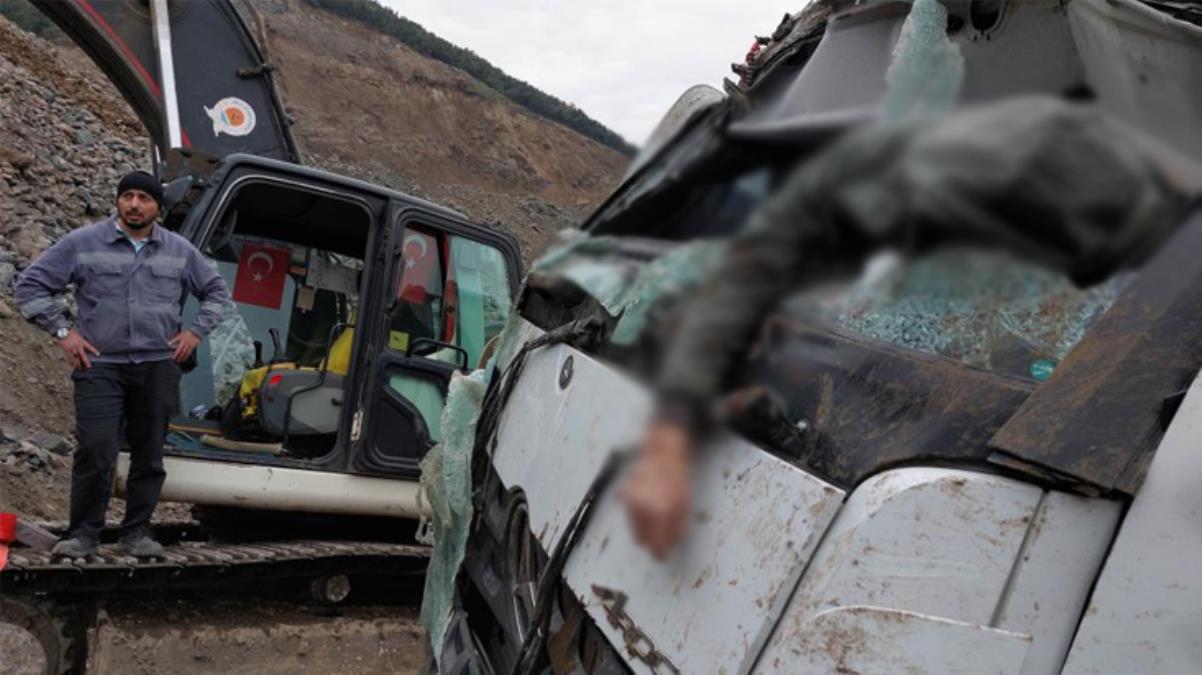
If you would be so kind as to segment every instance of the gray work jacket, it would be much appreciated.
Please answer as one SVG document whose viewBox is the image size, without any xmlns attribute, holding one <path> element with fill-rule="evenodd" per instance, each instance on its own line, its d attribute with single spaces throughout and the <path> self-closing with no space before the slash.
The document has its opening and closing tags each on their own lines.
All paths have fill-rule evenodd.
<svg viewBox="0 0 1202 675">
<path fill-rule="evenodd" d="M 145 244 L 137 253 L 128 238 L 120 231 L 114 217 L 79 228 L 49 248 L 22 273 L 16 285 L 16 298 L 21 316 L 49 332 L 69 326 L 63 303 L 56 297 L 74 283 L 80 333 L 101 353 L 93 362 L 137 363 L 170 358 L 173 350 L 168 341 L 180 331 L 185 290 L 199 299 L 201 308 L 189 329 L 203 339 L 220 322 L 228 294 L 223 279 L 188 240 L 156 224 Z"/>
</svg>

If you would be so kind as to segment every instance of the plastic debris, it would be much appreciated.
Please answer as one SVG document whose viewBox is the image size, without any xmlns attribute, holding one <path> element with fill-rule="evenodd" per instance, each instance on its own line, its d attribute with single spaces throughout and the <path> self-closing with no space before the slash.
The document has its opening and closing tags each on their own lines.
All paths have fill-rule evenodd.
<svg viewBox="0 0 1202 675">
<path fill-rule="evenodd" d="M 534 265 L 533 270 L 559 275 L 572 281 L 592 296 L 612 315 L 621 316 L 612 337 L 614 344 L 631 345 L 646 325 L 648 311 L 659 298 L 687 290 L 707 278 L 718 266 L 728 246 L 724 240 L 698 240 L 684 244 L 640 268 L 631 265 L 607 261 L 604 256 L 618 247 L 618 241 L 610 237 L 597 237 L 587 239 L 571 238 Z"/>
<path fill-rule="evenodd" d="M 666 295 L 680 293 L 699 284 L 717 269 L 728 247 L 727 242 L 714 240 L 698 240 L 682 246 L 662 256 L 643 268 L 636 282 L 623 293 L 622 315 L 611 338 L 614 343 L 622 345 L 632 344 L 646 325 L 648 311 L 658 299 Z"/>
<path fill-rule="evenodd" d="M 444 638 L 451 615 L 456 578 L 464 555 L 468 531 L 472 516 L 471 487 L 471 460 L 476 432 L 476 426 L 488 380 L 488 371 L 481 369 L 467 375 L 456 373 L 450 383 L 441 422 L 444 433 L 443 440 L 429 451 L 421 463 L 421 486 L 433 514 L 431 523 L 435 545 L 427 571 L 420 616 L 430 636 L 436 659 L 440 657 Z"/>
<path fill-rule="evenodd" d="M 215 401 L 229 401 L 236 395 L 246 371 L 252 368 L 255 360 L 254 340 L 234 301 L 227 301 L 223 307 L 221 321 L 210 333 L 209 340 Z"/>
</svg>

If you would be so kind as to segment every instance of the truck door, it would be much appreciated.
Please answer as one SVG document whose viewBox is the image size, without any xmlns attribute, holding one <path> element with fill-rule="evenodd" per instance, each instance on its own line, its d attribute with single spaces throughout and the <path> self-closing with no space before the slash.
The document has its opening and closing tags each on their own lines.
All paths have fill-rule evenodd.
<svg viewBox="0 0 1202 675">
<path fill-rule="evenodd" d="M 510 237 L 432 212 L 410 209 L 398 214 L 394 220 L 387 300 L 376 326 L 383 348 L 376 361 L 371 389 L 362 408 L 365 415 L 363 441 L 353 462 L 355 469 L 368 472 L 416 475 L 421 457 L 442 438 L 440 420 L 448 385 L 455 370 L 465 372 L 485 366 L 510 311 L 520 277 L 520 260 L 516 243 Z"/>
</svg>

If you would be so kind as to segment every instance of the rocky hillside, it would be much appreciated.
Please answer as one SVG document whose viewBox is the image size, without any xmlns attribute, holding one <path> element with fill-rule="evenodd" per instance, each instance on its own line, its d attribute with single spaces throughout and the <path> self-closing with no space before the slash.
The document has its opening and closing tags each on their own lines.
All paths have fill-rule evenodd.
<svg viewBox="0 0 1202 675">
<path fill-rule="evenodd" d="M 142 163 L 147 145 L 138 122 L 97 73 L 78 69 L 61 60 L 44 58 L 47 45 L 0 18 L 0 374 L 0 505 L 46 517 L 60 516 L 65 500 L 65 473 L 72 429 L 71 389 L 68 370 L 53 342 L 20 319 L 13 308 L 9 285 L 19 270 L 48 245 L 74 227 L 107 214 L 112 206 L 114 185 L 122 174 Z"/>
<path fill-rule="evenodd" d="M 617 152 L 530 113 L 453 68 L 421 56 L 391 38 L 297 0 L 260 0 L 270 57 L 279 69 L 283 95 L 297 121 L 295 132 L 308 163 L 388 185 L 455 208 L 474 219 L 514 233 L 529 258 L 557 229 L 571 225 L 606 195 L 628 161 Z M 114 186 L 123 172 L 146 165 L 148 143 L 141 125 L 102 76 L 74 46 L 54 46 L 19 29 L 0 16 L 0 374 L 0 506 L 39 517 L 64 518 L 72 431 L 70 373 L 50 340 L 17 317 L 9 288 L 14 277 L 35 255 L 71 229 L 111 212 Z"/>
</svg>

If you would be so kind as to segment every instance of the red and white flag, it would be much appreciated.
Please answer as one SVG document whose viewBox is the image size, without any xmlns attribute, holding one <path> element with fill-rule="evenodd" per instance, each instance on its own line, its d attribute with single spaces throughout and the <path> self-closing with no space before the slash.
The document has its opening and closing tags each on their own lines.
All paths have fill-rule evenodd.
<svg viewBox="0 0 1202 675">
<path fill-rule="evenodd" d="M 239 259 L 233 293 L 233 301 L 279 310 L 282 301 L 291 253 L 286 249 L 244 242 Z"/>
</svg>

